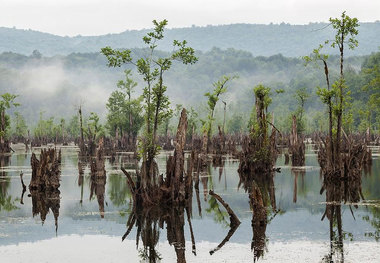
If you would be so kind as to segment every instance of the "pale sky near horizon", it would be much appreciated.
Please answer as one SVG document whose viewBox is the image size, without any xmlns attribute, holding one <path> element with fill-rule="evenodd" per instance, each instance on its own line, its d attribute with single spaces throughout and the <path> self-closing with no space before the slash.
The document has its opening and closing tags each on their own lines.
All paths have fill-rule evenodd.
<svg viewBox="0 0 380 263">
<path fill-rule="evenodd" d="M 360 22 L 371 22 L 380 20 L 380 0 L 254 0 L 134 0 L 40 0 L 0 0 L 0 27 L 15 27 L 21 29 L 31 29 L 63 36 L 88 35 L 100 35 L 110 33 L 117 33 L 133 29 L 151 28 L 153 19 L 161 20 L 166 18 L 169 22 L 169 28 L 228 24 L 241 23 L 252 23 L 265 24 L 274 23 L 307 24 L 311 22 L 327 22 L 330 17 L 338 17 L 344 9 L 350 17 L 357 17 Z"/>
</svg>

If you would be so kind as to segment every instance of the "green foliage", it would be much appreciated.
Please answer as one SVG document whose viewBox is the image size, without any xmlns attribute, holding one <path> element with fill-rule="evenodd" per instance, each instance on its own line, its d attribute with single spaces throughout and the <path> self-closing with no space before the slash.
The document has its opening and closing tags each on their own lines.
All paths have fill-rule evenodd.
<svg viewBox="0 0 380 263">
<path fill-rule="evenodd" d="M 355 38 L 358 33 L 357 27 L 359 27 L 358 19 L 356 18 L 351 18 L 347 16 L 345 11 L 343 12 L 342 13 L 341 18 L 330 18 L 329 20 L 333 28 L 336 30 L 335 39 L 331 44 L 332 48 L 338 47 L 341 51 L 342 53 L 344 44 L 348 45 L 350 49 L 355 49 L 353 48 L 358 47 L 358 40 Z M 348 36 L 348 41 L 347 39 Z"/>
<path fill-rule="evenodd" d="M 27 136 L 28 132 L 28 126 L 27 126 L 24 118 L 19 112 L 15 112 L 14 114 L 12 131 L 12 135 L 18 138 L 24 138 Z"/>
<path fill-rule="evenodd" d="M 271 90 L 269 87 L 265 87 L 264 85 L 260 84 L 254 87 L 254 92 L 256 99 L 260 105 L 261 108 L 267 110 L 267 109 L 272 102 L 272 100 L 270 96 Z"/>
<path fill-rule="evenodd" d="M 13 105 L 13 107 L 17 107 L 21 105 L 20 104 L 13 101 L 19 96 L 17 95 L 16 95 L 8 93 L 5 93 L 1 95 L 0 106 L 0 111 L 2 111 L 11 108 Z"/>
<path fill-rule="evenodd" d="M 131 74 L 131 70 L 125 70 L 125 81 L 121 80 L 117 83 L 118 90 L 112 92 L 110 96 L 106 105 L 108 111 L 107 120 L 107 126 L 111 135 L 111 136 L 115 136 L 116 130 L 120 130 L 121 135 L 128 134 L 137 135 L 143 123 L 142 111 L 141 100 L 142 102 L 142 97 L 135 99 L 132 98 L 133 89 L 138 85 L 130 76 Z"/>
<path fill-rule="evenodd" d="M 40 112 L 40 118 L 37 124 L 34 128 L 33 133 L 35 137 L 41 140 L 41 139 L 54 140 L 56 137 L 58 129 L 58 124 L 54 124 L 54 117 L 50 117 L 49 119 L 43 119 L 43 112 Z"/>
<path fill-rule="evenodd" d="M 105 135 L 105 132 L 103 127 L 100 123 L 99 121 L 99 117 L 96 113 L 92 112 L 91 111 L 87 124 L 87 129 L 84 129 L 84 131 L 88 138 L 94 141 L 99 138 Z"/>
<path fill-rule="evenodd" d="M 356 78 L 362 79 L 363 84 L 361 91 L 363 91 L 370 96 L 367 104 L 367 108 L 365 111 L 367 112 L 366 117 L 367 121 L 369 122 L 367 127 L 371 127 L 372 124 L 379 132 L 380 128 L 380 51 L 371 55 L 363 64 L 363 68 L 360 75 Z"/>
<path fill-rule="evenodd" d="M 358 40 L 355 38 L 358 33 L 357 27 L 359 26 L 357 18 L 350 18 L 343 12 L 340 18 L 330 18 L 330 22 L 335 32 L 335 37 L 333 41 L 326 40 L 324 45 L 319 45 L 318 49 L 314 49 L 312 55 L 303 57 L 306 63 L 321 61 L 323 62 L 327 88 L 317 88 L 317 93 L 320 97 L 323 103 L 327 105 L 329 109 L 329 123 L 330 134 L 334 133 L 337 137 L 335 141 L 336 145 L 336 149 L 339 149 L 340 141 L 340 137 L 342 126 L 348 130 L 352 130 L 353 122 L 353 115 L 351 107 L 351 103 L 350 92 L 346 83 L 343 72 L 344 50 L 344 46 L 348 45 L 349 49 L 353 49 L 358 46 Z M 322 54 L 321 51 L 327 44 L 330 44 L 332 48 L 338 48 L 340 55 L 340 75 L 339 79 L 335 81 L 333 85 L 330 88 L 330 77 L 327 60 L 328 60 L 328 55 Z M 336 120 L 336 128 L 332 125 Z"/>
<path fill-rule="evenodd" d="M 297 133 L 303 133 L 306 129 L 305 119 L 304 117 L 305 109 L 305 104 L 308 99 L 310 96 L 305 87 L 302 88 L 298 89 L 297 89 L 294 96 L 297 102 L 298 106 L 296 110 L 292 115 L 296 115 L 297 129 Z M 290 123 L 292 123 L 292 116 L 290 116 Z"/>
<path fill-rule="evenodd" d="M 266 117 L 269 105 L 272 103 L 271 93 L 271 89 L 261 84 L 259 84 L 253 88 L 254 94 L 256 99 L 255 106 L 252 110 L 251 117 L 249 122 L 249 126 L 250 130 L 255 134 L 251 135 L 255 137 L 260 136 L 260 134 L 265 134 L 267 137 L 267 128 L 268 126 Z"/>
<path fill-rule="evenodd" d="M 7 93 L 3 93 L 5 94 L 0 95 L 0 138 L 3 139 L 3 138 L 8 136 L 9 135 L 10 121 L 9 117 L 6 113 L 6 110 L 11 108 L 12 107 L 18 107 L 20 104 L 13 101 L 19 96 L 13 94 Z"/>
<path fill-rule="evenodd" d="M 220 95 L 224 94 L 227 90 L 227 83 L 232 80 L 237 78 L 237 76 L 229 76 L 223 75 L 218 81 L 213 83 L 213 88 L 214 86 L 213 92 L 208 92 L 204 94 L 208 99 L 207 103 L 209 111 L 207 116 L 207 120 L 203 120 L 203 131 L 207 132 L 208 137 L 210 138 L 212 133 L 212 123 L 214 120 L 214 115 L 215 107 L 219 99 Z"/>
<path fill-rule="evenodd" d="M 72 116 L 68 123 L 67 130 L 67 131 L 69 135 L 72 139 L 79 138 L 80 134 L 80 127 L 79 116 L 80 115 L 76 114 Z"/>
<path fill-rule="evenodd" d="M 114 50 L 109 47 L 102 48 L 102 53 L 108 58 L 108 66 L 113 67 L 118 67 L 126 63 L 134 65 L 146 84 L 143 90 L 144 107 L 145 113 L 144 117 L 145 121 L 144 141 L 140 144 L 142 148 L 141 151 L 145 159 L 152 160 L 157 153 L 158 149 L 156 142 L 157 131 L 158 127 L 163 121 L 171 116 L 172 112 L 169 106 L 170 102 L 166 94 L 167 86 L 164 85 L 163 77 L 165 72 L 171 68 L 173 61 L 178 61 L 184 64 L 194 64 L 197 60 L 194 54 L 194 50 L 186 45 L 186 41 L 180 42 L 174 39 L 173 44 L 174 51 L 168 57 L 157 57 L 155 51 L 158 45 L 158 42 L 164 38 L 164 30 L 168 20 L 159 21 L 153 20 L 154 27 L 153 31 L 149 32 L 143 37 L 143 41 L 148 47 L 146 55 L 137 59 L 133 59 L 131 55 L 131 50 Z"/>
<path fill-rule="evenodd" d="M 236 114 L 235 113 L 227 123 L 227 132 L 231 134 L 236 133 L 243 132 L 244 129 L 245 131 L 245 127 L 244 127 L 246 124 L 244 122 L 243 116 Z"/>
<path fill-rule="evenodd" d="M 193 131 L 195 132 L 197 131 L 198 123 L 198 116 L 199 114 L 195 111 L 193 107 L 190 107 L 190 109 L 187 109 L 188 129 L 187 127 L 187 136 L 190 137 L 193 135 Z"/>
<path fill-rule="evenodd" d="M 229 226 L 229 222 L 225 219 L 228 218 L 228 214 L 226 211 L 222 211 L 220 208 L 219 204 L 215 197 L 211 196 L 208 198 L 208 202 L 209 206 L 210 207 L 206 208 L 206 212 L 210 214 L 213 214 L 214 216 L 213 220 L 217 223 L 221 224 L 222 226 L 226 228 Z"/>
</svg>

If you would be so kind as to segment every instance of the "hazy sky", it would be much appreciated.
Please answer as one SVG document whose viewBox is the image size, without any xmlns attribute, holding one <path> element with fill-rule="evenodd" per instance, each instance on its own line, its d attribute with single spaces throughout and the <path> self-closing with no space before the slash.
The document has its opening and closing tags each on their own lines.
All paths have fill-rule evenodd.
<svg viewBox="0 0 380 263">
<path fill-rule="evenodd" d="M 380 0 L 227 0 L 123 0 L 0 0 L 0 27 L 14 27 L 24 29 L 31 29 L 55 34 L 72 36 L 77 35 L 97 35 L 111 33 L 118 33 L 130 29 L 152 28 L 152 19 L 161 20 L 165 18 L 169 20 L 169 27 L 188 27 L 192 25 L 199 26 L 238 23 L 258 23 L 267 24 L 271 22 L 276 23 L 306 24 L 310 22 L 327 22 L 329 17 L 338 17 L 342 11 L 346 10 L 349 16 L 356 17 L 362 22 L 380 20 Z"/>
</svg>

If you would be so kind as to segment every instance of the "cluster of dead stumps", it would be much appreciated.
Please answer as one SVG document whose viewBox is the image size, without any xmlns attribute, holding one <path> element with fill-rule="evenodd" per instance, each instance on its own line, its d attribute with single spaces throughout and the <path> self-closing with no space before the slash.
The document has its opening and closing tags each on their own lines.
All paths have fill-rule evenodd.
<svg viewBox="0 0 380 263">
<path fill-rule="evenodd" d="M 192 197 L 194 188 L 197 201 L 199 214 L 201 215 L 199 191 L 199 181 L 207 188 L 207 183 L 202 182 L 205 177 L 201 176 L 211 163 L 216 166 L 223 166 L 223 155 L 228 154 L 240 159 L 239 172 L 240 180 L 239 187 L 242 186 L 248 194 L 250 204 L 252 212 L 252 248 L 255 260 L 263 256 L 266 246 L 266 226 L 280 211 L 276 206 L 274 183 L 274 173 L 280 171 L 274 166 L 280 151 L 279 146 L 285 146 L 289 149 L 287 153 L 288 159 L 290 154 L 296 177 L 301 166 L 305 166 L 305 145 L 304 138 L 297 134 L 296 123 L 291 134 L 287 136 L 279 132 L 273 124 L 267 121 L 253 127 L 249 136 L 235 136 L 226 148 L 226 138 L 221 131 L 210 142 L 206 135 L 202 138 L 192 137 L 189 156 L 185 166 L 185 150 L 187 146 L 185 137 L 186 125 L 186 112 L 183 110 L 174 143 L 175 147 L 174 154 L 168 158 L 166 169 L 166 177 L 160 174 L 155 164 L 148 174 L 144 169 L 137 171 L 136 180 L 124 169 L 122 169 L 127 178 L 134 200 L 133 210 L 127 224 L 128 228 L 124 235 L 123 240 L 129 235 L 133 226 L 137 226 L 137 247 L 141 238 L 144 247 L 140 251 L 142 257 L 152 262 L 156 262 L 161 257 L 155 248 L 158 242 L 159 230 L 166 224 L 169 243 L 174 246 L 178 262 L 186 262 L 185 251 L 184 224 L 187 219 L 191 235 L 193 253 L 196 254 L 196 246 L 191 222 L 192 212 Z M 318 158 L 320 162 L 323 181 L 321 192 L 326 191 L 326 211 L 322 219 L 326 217 L 330 220 L 331 242 L 335 242 L 334 238 L 342 239 L 342 230 L 340 208 L 342 202 L 356 203 L 364 198 L 361 192 L 361 179 L 362 169 L 370 165 L 371 153 L 368 147 L 368 141 L 359 136 L 345 136 L 341 149 L 339 165 L 333 165 L 325 150 L 325 136 L 320 134 L 313 137 L 314 144 L 318 151 Z M 216 248 L 210 251 L 211 255 L 218 251 L 231 238 L 241 222 L 227 203 L 217 194 L 210 190 L 208 194 L 224 206 L 230 217 L 230 229 L 226 236 Z M 338 225 L 338 236 L 333 233 L 334 225 Z M 266 120 L 266 116 L 261 113 L 261 120 Z M 296 202 L 296 194 L 293 201 Z"/>
<path fill-rule="evenodd" d="M 123 240 L 128 236 L 134 226 L 137 226 L 137 247 L 141 238 L 144 247 L 140 251 L 141 257 L 154 263 L 161 257 L 155 248 L 159 239 L 159 230 L 166 225 L 168 242 L 174 246 L 178 262 L 186 262 L 184 226 L 186 221 L 190 229 L 193 253 L 196 254 L 196 244 L 191 222 L 193 212 L 192 197 L 196 196 L 198 214 L 202 214 L 199 185 L 203 183 L 203 197 L 206 201 L 208 196 L 224 207 L 230 218 L 230 229 L 226 236 L 216 248 L 210 251 L 211 255 L 221 249 L 238 228 L 240 221 L 229 205 L 213 190 L 208 191 L 208 170 L 210 166 L 221 167 L 219 175 L 222 176 L 225 156 L 228 155 L 239 162 L 240 186 L 246 191 L 252 212 L 252 249 L 255 261 L 263 255 L 266 247 L 266 225 L 281 211 L 277 209 L 274 184 L 274 175 L 280 170 L 275 168 L 276 159 L 283 150 L 285 157 L 285 164 L 291 163 L 294 168 L 295 180 L 293 201 L 297 202 L 297 177 L 305 164 L 305 137 L 297 133 L 297 122 L 293 119 L 293 128 L 291 134 L 282 134 L 269 119 L 259 97 L 256 103 L 256 122 L 248 135 L 239 134 L 227 135 L 219 128 L 217 135 L 209 139 L 206 132 L 202 137 L 194 135 L 190 138 L 186 136 L 187 126 L 187 118 L 186 109 L 182 111 L 175 138 L 160 139 L 163 148 L 175 151 L 167 160 L 165 174 L 161 173 L 155 160 L 143 160 L 140 169 L 136 155 L 136 138 L 126 137 L 112 139 L 100 139 L 96 145 L 95 140 L 86 140 L 82 137 L 79 141 L 78 166 L 79 176 L 78 185 L 83 187 L 85 167 L 89 166 L 91 173 L 91 190 L 90 199 L 95 195 L 98 201 L 100 216 L 104 217 L 106 175 L 105 164 L 106 156 L 113 162 L 116 151 L 132 151 L 136 170 L 134 175 L 121 166 L 121 170 L 125 175 L 133 200 L 133 208 L 129 218 Z M 368 147 L 371 140 L 370 136 L 344 135 L 338 152 L 330 150 L 329 137 L 322 134 L 314 134 L 311 139 L 317 153 L 323 179 L 321 194 L 326 191 L 326 210 L 322 218 L 326 218 L 330 221 L 331 241 L 343 246 L 341 202 L 356 203 L 364 199 L 361 189 L 361 180 L 362 170 L 366 170 L 371 164 L 371 152 Z M 53 213 L 57 228 L 60 204 L 60 182 L 61 150 L 50 148 L 41 150 L 38 158 L 34 152 L 31 157 L 32 175 L 29 188 L 33 206 L 33 215 L 39 214 L 43 223 L 50 209 Z M 21 173 L 21 180 L 23 187 L 21 204 L 26 188 Z M 334 234 L 334 226 L 337 226 L 338 235 Z M 326 258 L 332 257 L 333 250 Z"/>
</svg>

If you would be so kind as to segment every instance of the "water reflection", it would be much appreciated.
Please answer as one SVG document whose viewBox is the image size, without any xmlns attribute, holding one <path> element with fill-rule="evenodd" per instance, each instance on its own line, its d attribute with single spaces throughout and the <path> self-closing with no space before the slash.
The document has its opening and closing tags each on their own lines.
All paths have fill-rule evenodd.
<svg viewBox="0 0 380 263">
<path fill-rule="evenodd" d="M 48 213 L 50 209 L 53 214 L 55 223 L 55 229 L 57 234 L 58 226 L 58 221 L 60 205 L 60 191 L 58 190 L 45 191 L 31 190 L 30 195 L 32 199 L 32 211 L 33 217 L 40 215 L 40 218 L 43 225 L 45 221 Z"/>
<path fill-rule="evenodd" d="M 305 173 L 306 173 L 304 169 L 296 169 L 292 168 L 291 171 L 292 175 L 294 176 L 293 193 L 293 203 L 297 203 L 297 198 L 298 192 L 300 192 L 304 193 L 305 191 L 305 186 L 304 179 Z M 298 186 L 298 180 L 299 176 L 301 179 L 301 191 L 299 191 Z"/>
<path fill-rule="evenodd" d="M 32 193 L 29 199 L 26 193 L 23 199 L 24 205 L 18 205 L 21 192 L 20 173 L 23 169 L 25 184 L 29 184 L 31 174 L 30 165 L 30 154 L 18 153 L 12 155 L 0 170 L 0 200 L 9 199 L 8 205 L 0 205 L 0 246 L 5 246 L 31 240 L 38 247 L 40 239 L 53 243 L 54 230 L 46 231 L 47 226 L 59 223 L 59 236 L 63 239 L 69 235 L 78 234 L 80 243 L 83 235 L 99 236 L 103 235 L 120 237 L 127 231 L 124 239 L 136 239 L 138 247 L 136 252 L 131 240 L 127 241 L 128 248 L 121 252 L 135 253 L 130 257 L 141 257 L 132 261 L 145 260 L 149 262 L 173 262 L 177 256 L 179 262 L 192 261 L 222 261 L 225 256 L 227 262 L 250 262 L 254 260 L 268 260 L 272 262 L 279 262 L 282 256 L 288 260 L 300 251 L 300 258 L 309 253 L 302 251 L 302 245 L 310 241 L 309 249 L 313 250 L 309 257 L 309 261 L 340 262 L 344 261 L 355 262 L 364 253 L 375 261 L 379 246 L 380 216 L 379 201 L 380 195 L 379 180 L 380 162 L 375 157 L 371 172 L 363 176 L 361 184 L 356 185 L 351 181 L 331 185 L 319 178 L 319 171 L 315 156 L 306 155 L 307 170 L 295 170 L 282 166 L 282 173 L 268 176 L 258 175 L 251 181 L 240 180 L 237 172 L 238 164 L 225 157 L 222 162 L 223 167 L 212 164 L 199 170 L 194 167 L 193 175 L 194 195 L 193 201 L 180 209 L 169 207 L 156 210 L 140 210 L 133 208 L 125 176 L 119 170 L 121 162 L 134 178 L 135 160 L 124 154 L 116 154 L 113 164 L 106 159 L 105 168 L 107 172 L 107 180 L 98 180 L 91 176 L 89 161 L 80 160 L 75 149 L 62 150 L 62 172 L 60 194 Z M 242 223 L 238 228 L 229 228 L 228 215 L 215 198 L 208 194 L 210 189 L 220 194 L 237 214 Z M 361 201 L 357 210 L 354 209 L 361 192 L 354 189 L 361 189 L 367 201 Z M 161 155 L 159 162 L 160 168 L 164 167 L 165 156 Z M 32 215 L 40 222 L 46 222 L 43 228 L 32 219 Z M 100 245 L 105 251 L 110 245 L 102 241 Z M 368 243 L 371 247 L 358 254 L 358 248 L 366 248 Z M 350 204 L 356 221 L 351 217 Z M 323 195 L 318 194 L 323 184 Z M 326 210 L 323 222 L 319 221 Z M 194 259 L 191 253 L 198 254 Z M 282 158 L 278 163 L 284 164 Z M 124 227 L 128 218 L 127 228 Z"/>
<path fill-rule="evenodd" d="M 358 207 L 358 203 L 364 198 L 362 193 L 361 178 L 361 172 L 351 171 L 349 176 L 343 179 L 334 177 L 328 174 L 324 174 L 323 178 L 323 182 L 321 190 L 321 194 L 326 190 L 326 208 L 321 220 L 325 218 L 329 219 L 330 247 L 330 252 L 323 258 L 323 262 L 344 262 L 344 245 L 343 241 L 346 239 L 352 240 L 353 236 L 352 233 L 346 232 L 343 231 L 342 214 L 342 202 L 347 203 L 349 207 L 352 216 L 355 220 L 354 210 L 353 212 L 352 206 L 357 209 Z"/>
<path fill-rule="evenodd" d="M 15 201 L 12 197 L 8 192 L 8 188 L 10 187 L 10 179 L 8 175 L 8 173 L 5 168 L 6 167 L 10 166 L 10 157 L 11 156 L 7 155 L 0 154 L 0 212 L 3 210 L 7 211 L 11 211 L 17 209 L 17 206 L 15 205 Z"/>
<path fill-rule="evenodd" d="M 174 247 L 177 258 L 177 262 L 186 262 L 185 255 L 185 240 L 184 231 L 185 219 L 184 215 L 186 211 L 191 233 L 192 233 L 192 227 L 188 208 L 172 207 L 151 207 L 147 209 L 140 207 L 139 208 L 135 207 L 129 217 L 127 224 L 127 230 L 121 239 L 123 240 L 128 236 L 134 226 L 137 228 L 136 241 L 136 246 L 139 251 L 139 255 L 141 259 L 152 263 L 157 262 L 162 259 L 160 254 L 156 249 L 159 239 L 160 231 L 166 223 L 167 235 L 167 239 L 170 245 Z M 195 243 L 193 238 L 193 251 L 196 255 Z M 143 248 L 139 249 L 140 238 L 143 244 Z"/>
<path fill-rule="evenodd" d="M 263 256 L 267 248 L 267 241 L 266 232 L 267 224 L 281 211 L 277 210 L 274 183 L 274 172 L 267 174 L 252 174 L 249 176 L 239 175 L 240 179 L 239 186 L 243 185 L 243 187 L 249 196 L 249 202 L 252 213 L 252 218 L 251 223 L 253 235 L 251 245 L 251 249 L 254 255 L 254 262 Z"/>
</svg>

